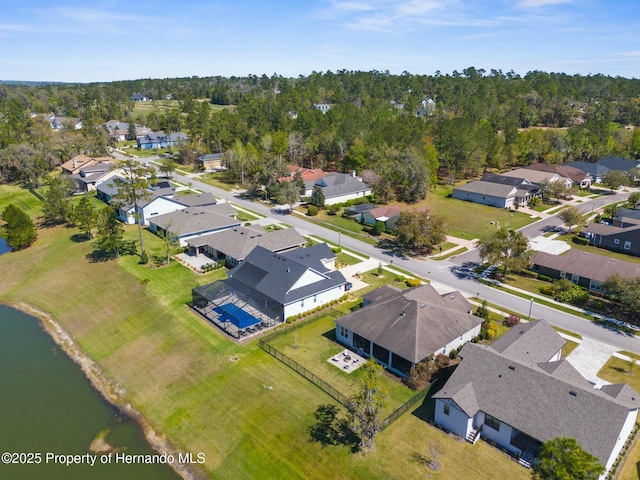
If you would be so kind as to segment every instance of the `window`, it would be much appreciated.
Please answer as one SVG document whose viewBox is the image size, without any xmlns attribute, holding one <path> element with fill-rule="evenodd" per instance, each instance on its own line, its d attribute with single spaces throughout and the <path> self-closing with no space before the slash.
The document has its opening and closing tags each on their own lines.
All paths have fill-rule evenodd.
<svg viewBox="0 0 640 480">
<path fill-rule="evenodd" d="M 580 277 L 578 275 L 574 274 L 572 274 L 572 278 L 571 279 L 574 284 L 578 284 L 579 280 Z"/>
<path fill-rule="evenodd" d="M 618 238 L 614 239 L 614 243 L 615 245 L 619 245 L 620 243 L 620 239 L 616 239 Z"/>
<path fill-rule="evenodd" d="M 342 326 L 340 326 L 340 335 L 343 337 L 348 338 L 349 330 Z"/>
<path fill-rule="evenodd" d="M 449 415 L 450 411 L 450 405 L 446 404 L 444 404 L 444 407 L 443 412 L 445 415 Z"/>
<path fill-rule="evenodd" d="M 624 248 L 626 250 L 630 250 L 631 246 L 631 242 L 629 241 L 625 241 L 623 249 Z"/>
<path fill-rule="evenodd" d="M 567 277 L 566 276 L 566 272 L 562 271 L 560 273 L 560 277 L 563 278 Z"/>
<path fill-rule="evenodd" d="M 492 428 L 497 431 L 499 431 L 501 422 L 497 419 L 491 415 L 485 414 L 485 419 L 484 424 Z"/>
<path fill-rule="evenodd" d="M 600 282 L 597 281 L 592 279 L 590 282 L 589 289 L 597 291 L 601 291 Z"/>
</svg>

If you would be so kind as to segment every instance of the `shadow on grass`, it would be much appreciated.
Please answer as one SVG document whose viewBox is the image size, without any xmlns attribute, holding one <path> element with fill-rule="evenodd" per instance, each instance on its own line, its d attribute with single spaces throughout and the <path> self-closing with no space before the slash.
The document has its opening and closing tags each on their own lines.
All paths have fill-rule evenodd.
<svg viewBox="0 0 640 480">
<path fill-rule="evenodd" d="M 86 257 L 90 263 L 96 263 L 105 262 L 110 260 L 115 259 L 115 255 L 108 253 L 101 249 L 97 249 L 87 254 Z"/>
<path fill-rule="evenodd" d="M 92 239 L 92 237 L 91 237 L 85 233 L 78 233 L 80 234 L 75 234 L 70 237 L 70 240 L 75 243 L 82 243 L 88 241 Z"/>
<path fill-rule="evenodd" d="M 412 415 L 421 420 L 427 423 L 433 423 L 434 419 L 435 405 L 435 401 L 433 397 L 444 385 L 455 370 L 457 365 L 452 365 L 452 366 L 444 368 L 439 371 L 435 380 L 433 380 L 429 388 L 429 391 L 422 404 L 413 411 Z"/>
<path fill-rule="evenodd" d="M 310 440 L 316 442 L 320 443 L 322 447 L 341 445 L 349 447 L 352 453 L 358 452 L 360 440 L 358 436 L 354 434 L 349 427 L 347 419 L 342 418 L 338 418 L 338 408 L 336 405 L 324 404 L 319 406 L 314 413 L 316 422 L 309 427 Z"/>
</svg>

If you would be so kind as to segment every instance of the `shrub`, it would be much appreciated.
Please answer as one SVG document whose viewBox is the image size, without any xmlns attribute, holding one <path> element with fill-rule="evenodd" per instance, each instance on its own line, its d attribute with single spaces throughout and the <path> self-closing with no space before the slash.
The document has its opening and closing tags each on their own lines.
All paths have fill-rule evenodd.
<svg viewBox="0 0 640 480">
<path fill-rule="evenodd" d="M 337 215 L 338 211 L 339 213 L 340 208 L 337 203 L 332 205 L 330 205 L 327 210 L 329 215 Z"/>
<path fill-rule="evenodd" d="M 147 254 L 146 251 L 143 251 L 140 256 L 139 264 L 145 265 L 148 264 L 149 259 Z"/>
<path fill-rule="evenodd" d="M 141 284 L 143 285 L 147 285 L 152 281 L 149 278 L 145 278 L 141 280 Z"/>
<path fill-rule="evenodd" d="M 314 205 L 310 205 L 308 208 L 307 215 L 310 216 L 316 216 L 318 213 L 318 207 Z"/>
<path fill-rule="evenodd" d="M 496 331 L 494 327 L 492 326 L 490 326 L 486 331 L 486 336 L 487 340 L 492 340 L 494 339 L 496 335 Z"/>
<path fill-rule="evenodd" d="M 458 356 L 458 351 L 456 348 L 449 353 L 449 357 L 451 360 L 455 360 Z"/>
<path fill-rule="evenodd" d="M 245 222 L 245 224 L 243 225 L 247 226 L 251 226 L 251 222 Z"/>
<path fill-rule="evenodd" d="M 540 293 L 544 294 L 545 295 L 554 296 L 555 292 L 555 288 L 551 285 L 547 286 L 544 286 L 539 288 Z"/>
<path fill-rule="evenodd" d="M 507 326 L 512 327 L 518 324 L 519 324 L 521 319 L 517 315 L 511 314 L 505 318 L 504 322 Z"/>
<path fill-rule="evenodd" d="M 385 232 L 386 228 L 384 222 L 380 221 L 376 221 L 372 231 L 373 235 L 378 236 L 383 233 Z"/>
<path fill-rule="evenodd" d="M 414 287 L 418 286 L 422 284 L 422 282 L 420 279 L 410 278 L 408 279 L 406 279 L 405 282 L 408 287 Z"/>
<path fill-rule="evenodd" d="M 340 247 L 335 247 L 331 248 L 332 252 L 336 254 L 340 253 L 342 252 L 342 248 Z"/>
<path fill-rule="evenodd" d="M 489 316 L 489 311 L 486 305 L 488 305 L 487 304 L 486 300 L 483 300 L 482 304 L 477 309 L 475 313 L 475 315 L 486 320 L 488 320 Z"/>
<path fill-rule="evenodd" d="M 577 236 L 573 236 L 572 239 L 573 243 L 575 243 L 579 245 L 588 245 L 590 244 L 590 240 L 584 237 L 582 237 L 575 235 Z"/>
<path fill-rule="evenodd" d="M 547 282 L 553 282 L 553 279 L 547 275 L 539 274 L 538 276 L 538 280 L 544 281 Z"/>
</svg>

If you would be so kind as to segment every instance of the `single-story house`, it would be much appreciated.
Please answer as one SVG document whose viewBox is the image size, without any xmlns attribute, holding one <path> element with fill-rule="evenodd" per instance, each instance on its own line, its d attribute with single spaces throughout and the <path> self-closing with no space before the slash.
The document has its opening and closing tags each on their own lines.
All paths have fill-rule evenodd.
<svg viewBox="0 0 640 480">
<path fill-rule="evenodd" d="M 514 454 L 524 466 L 531 466 L 542 443 L 558 437 L 573 437 L 583 449 L 597 458 L 605 467 L 604 478 L 615 462 L 636 423 L 640 401 L 640 395 L 626 384 L 607 385 L 597 390 L 566 360 L 559 357 L 564 341 L 544 320 L 516 325 L 492 345 L 466 344 L 458 355 L 462 360 L 440 391 L 434 394 L 435 404 L 434 420 L 441 427 L 473 443 L 482 437 Z"/>
<path fill-rule="evenodd" d="M 598 163 L 594 163 L 582 161 L 574 161 L 572 162 L 568 162 L 562 165 L 568 167 L 576 168 L 581 171 L 583 171 L 591 175 L 592 179 L 592 183 L 601 183 L 603 175 L 609 171 L 607 167 Z"/>
<path fill-rule="evenodd" d="M 261 228 L 243 227 L 238 227 L 229 230 L 192 239 L 187 242 L 190 253 L 197 255 L 203 253 L 213 259 L 218 260 L 224 259 L 227 267 L 233 267 L 245 259 L 255 247 L 260 246 L 276 253 L 280 253 L 303 247 L 307 241 L 294 229 L 289 228 L 268 232 Z"/>
<path fill-rule="evenodd" d="M 364 197 L 372 194 L 372 188 L 360 178 L 355 176 L 355 171 L 351 175 L 336 173 L 329 173 L 314 181 L 305 181 L 306 196 L 311 196 L 314 187 L 319 185 L 324 195 L 326 205 L 330 205 Z"/>
<path fill-rule="evenodd" d="M 471 314 L 472 306 L 458 291 L 439 295 L 432 286 L 427 284 L 405 291 L 388 286 L 375 290 L 364 297 L 362 308 L 336 320 L 336 339 L 350 348 L 367 357 L 372 357 L 391 370 L 406 377 L 412 367 L 432 355 L 447 354 L 479 335 L 483 319 Z"/>
<path fill-rule="evenodd" d="M 589 240 L 591 245 L 610 250 L 631 255 L 640 256 L 640 224 L 635 224 L 631 222 L 619 219 L 619 224 L 624 226 L 607 225 L 599 223 L 589 223 L 583 230 L 583 235 Z"/>
<path fill-rule="evenodd" d="M 531 259 L 534 271 L 555 279 L 565 278 L 578 285 L 598 292 L 602 291 L 601 284 L 610 276 L 617 274 L 625 278 L 634 278 L 640 276 L 640 265 L 615 259 L 598 254 L 572 249 L 561 255 L 554 255 L 538 251 Z"/>
<path fill-rule="evenodd" d="M 623 172 L 631 174 L 632 170 L 636 169 L 640 167 L 640 161 L 620 157 L 610 156 L 599 159 L 596 163 L 607 168 L 610 170 L 624 171 Z"/>
<path fill-rule="evenodd" d="M 546 171 L 527 168 L 517 168 L 510 171 L 501 173 L 504 176 L 516 178 L 525 179 L 532 183 L 538 184 L 539 185 L 544 182 L 554 182 L 559 181 L 564 183 L 568 187 L 572 187 L 573 183 L 571 179 L 560 174 L 555 171 Z"/>
<path fill-rule="evenodd" d="M 172 212 L 190 207 L 206 207 L 217 204 L 216 198 L 210 193 L 194 194 L 181 196 L 175 195 L 175 191 L 172 187 L 171 191 L 164 190 L 158 191 L 153 191 L 152 196 L 148 199 L 141 201 L 138 207 L 139 222 L 143 225 L 148 225 L 149 219 Z"/>
<path fill-rule="evenodd" d="M 534 163 L 525 168 L 531 170 L 535 170 L 556 173 L 563 177 L 571 179 L 572 183 L 580 188 L 589 188 L 593 181 L 591 174 L 573 166 L 566 165 L 556 165 L 541 163 Z"/>
<path fill-rule="evenodd" d="M 515 186 L 480 180 L 471 181 L 463 185 L 455 186 L 452 193 L 452 198 L 469 201 L 480 204 L 502 208 L 508 208 L 519 203 L 517 200 L 518 192 L 525 193 L 525 191 L 521 191 Z"/>
<path fill-rule="evenodd" d="M 152 132 L 137 138 L 137 148 L 146 150 L 172 147 L 188 139 L 187 135 L 182 132 L 179 132 L 167 134 L 162 132 Z"/>
<path fill-rule="evenodd" d="M 111 120 L 104 123 L 110 136 L 116 141 L 135 140 L 140 137 L 152 132 L 152 130 L 147 127 L 134 123 L 133 126 L 134 134 L 130 134 L 130 123 L 117 121 L 118 120 Z"/>
<path fill-rule="evenodd" d="M 143 94 L 137 93 L 135 93 L 131 95 L 131 100 L 135 102 L 138 102 L 151 101 L 151 98 L 148 96 Z"/>
<path fill-rule="evenodd" d="M 106 164 L 109 168 L 115 164 L 115 159 L 109 156 L 99 157 L 90 157 L 84 154 L 79 154 L 61 165 L 62 173 L 70 175 L 77 174 L 83 169 L 100 164 Z"/>
<path fill-rule="evenodd" d="M 640 210 L 636 209 L 618 208 L 612 221 L 612 225 L 623 228 L 628 227 L 632 225 L 640 225 Z"/>
<path fill-rule="evenodd" d="M 259 245 L 236 267 L 228 272 L 228 279 L 194 288 L 192 292 L 194 308 L 210 320 L 217 320 L 220 308 L 228 311 L 227 305 L 233 305 L 248 313 L 255 319 L 264 319 L 267 323 L 284 322 L 286 318 L 307 312 L 342 297 L 351 285 L 339 271 L 335 270 L 335 256 L 328 246 L 324 243 L 305 248 L 277 254 Z M 229 320 L 236 328 L 240 326 L 241 315 L 233 315 Z M 229 326 L 233 332 L 235 327 Z"/>
<path fill-rule="evenodd" d="M 83 125 L 82 121 L 75 118 L 58 116 L 51 116 L 47 118 L 53 130 L 60 130 L 68 126 L 72 127 L 73 129 L 77 130 L 81 129 Z"/>
<path fill-rule="evenodd" d="M 108 181 L 113 177 L 123 175 L 124 173 L 121 169 L 115 168 L 115 165 L 108 162 L 102 162 L 97 164 L 81 168 L 78 174 L 72 174 L 71 177 L 76 183 L 76 190 L 81 193 L 86 192 L 96 191 L 98 185 Z"/>
<path fill-rule="evenodd" d="M 319 168 L 312 169 L 291 165 L 287 165 L 288 175 L 277 178 L 278 183 L 289 182 L 293 181 L 297 174 L 299 174 L 306 186 L 308 184 L 312 185 L 305 191 L 305 196 L 310 196 L 312 187 L 316 181 L 328 174 L 328 173 Z"/>
<path fill-rule="evenodd" d="M 400 216 L 401 208 L 397 206 L 381 206 L 379 207 L 375 207 L 366 211 L 361 214 L 361 222 L 368 225 L 374 225 L 379 221 L 384 223 L 386 230 L 395 231 L 396 229 L 396 223 Z"/>
<path fill-rule="evenodd" d="M 196 158 L 196 162 L 201 165 L 203 170 L 208 171 L 218 171 L 224 169 L 222 155 L 221 153 L 211 153 L 200 156 Z"/>
<path fill-rule="evenodd" d="M 136 211 L 135 206 L 121 201 L 112 201 L 113 197 L 118 194 L 120 184 L 128 182 L 120 171 L 119 175 L 113 176 L 106 181 L 102 181 L 96 185 L 96 195 L 98 199 L 115 207 L 117 216 L 119 220 L 126 224 L 135 224 L 139 219 L 144 225 L 151 212 L 143 209 L 158 197 L 166 197 L 171 198 L 175 195 L 175 190 L 168 181 L 161 181 L 153 185 L 149 185 L 148 189 L 140 196 L 140 200 L 138 204 L 138 210 Z"/>
<path fill-rule="evenodd" d="M 161 215 L 155 216 L 148 219 L 149 225 L 149 230 L 157 234 L 163 234 L 169 231 L 177 236 L 180 246 L 187 246 L 187 241 L 196 237 L 226 230 L 240 226 L 241 222 L 235 218 L 236 210 L 227 203 L 224 203 L 202 207 L 191 207 L 185 208 Z"/>
</svg>

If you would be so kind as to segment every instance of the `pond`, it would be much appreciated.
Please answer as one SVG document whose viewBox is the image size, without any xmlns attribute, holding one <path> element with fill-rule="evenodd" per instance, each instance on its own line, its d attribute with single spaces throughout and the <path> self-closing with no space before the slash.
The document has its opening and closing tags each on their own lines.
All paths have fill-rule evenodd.
<svg viewBox="0 0 640 480">
<path fill-rule="evenodd" d="M 91 385 L 80 369 L 53 341 L 40 325 L 39 320 L 15 309 L 0 305 L 0 426 L 0 451 L 3 455 L 0 467 L 0 478 L 64 480 L 86 479 L 99 480 L 124 479 L 157 480 L 177 480 L 181 478 L 166 464 L 133 464 L 115 463 L 115 452 L 109 462 L 103 462 L 104 457 L 96 456 L 93 467 L 89 447 L 100 431 L 106 433 L 106 441 L 123 454 L 138 455 L 158 454 L 147 442 L 140 427 L 130 419 L 119 414 Z M 13 453 L 13 460 L 33 462 L 29 464 L 7 464 L 5 452 Z M 53 457 L 50 455 L 73 455 L 74 464 L 67 466 L 63 460 L 71 457 Z"/>
</svg>

